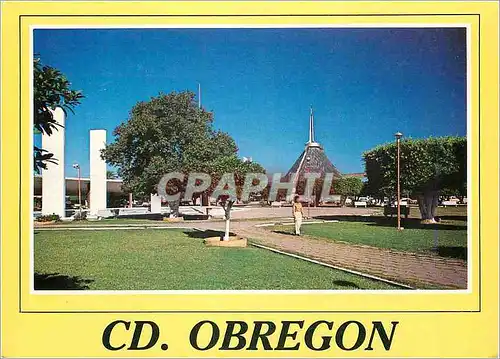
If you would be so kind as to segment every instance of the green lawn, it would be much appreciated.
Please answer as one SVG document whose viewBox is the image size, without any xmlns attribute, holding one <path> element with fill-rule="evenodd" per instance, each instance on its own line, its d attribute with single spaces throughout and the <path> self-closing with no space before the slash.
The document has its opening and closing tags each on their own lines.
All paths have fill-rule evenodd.
<svg viewBox="0 0 500 359">
<path fill-rule="evenodd" d="M 389 285 L 260 249 L 254 247 L 242 248 L 227 248 L 205 247 L 203 237 L 211 234 L 193 231 L 146 229 L 148 230 L 54 231 L 35 231 L 35 289 L 142 290 L 199 289 L 398 289 Z"/>
<path fill-rule="evenodd" d="M 467 245 L 467 226 L 465 220 L 452 218 L 442 220 L 439 224 L 431 225 L 420 224 L 418 219 L 410 219 L 403 221 L 402 225 L 405 229 L 401 231 L 395 230 L 395 220 L 381 217 L 338 217 L 339 222 L 334 223 L 306 224 L 302 226 L 303 234 L 326 239 L 385 248 L 389 248 L 402 251 L 435 253 L 442 256 L 466 259 Z M 291 233 L 294 226 L 275 226 L 272 230 Z"/>
</svg>

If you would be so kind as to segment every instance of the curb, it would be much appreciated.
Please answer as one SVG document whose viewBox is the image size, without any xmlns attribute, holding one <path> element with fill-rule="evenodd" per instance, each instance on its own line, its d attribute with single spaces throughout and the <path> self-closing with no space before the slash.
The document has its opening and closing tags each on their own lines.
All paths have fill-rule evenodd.
<svg viewBox="0 0 500 359">
<path fill-rule="evenodd" d="M 364 277 L 370 279 L 378 281 L 387 283 L 393 285 L 406 289 L 415 290 L 415 288 L 405 284 L 386 279 L 373 275 L 356 271 L 342 267 L 326 263 L 316 260 L 298 255 L 287 252 L 282 251 L 274 248 L 254 243 L 255 242 L 249 242 L 250 245 L 284 255 L 303 260 L 309 262 L 317 264 L 334 269 Z"/>
</svg>

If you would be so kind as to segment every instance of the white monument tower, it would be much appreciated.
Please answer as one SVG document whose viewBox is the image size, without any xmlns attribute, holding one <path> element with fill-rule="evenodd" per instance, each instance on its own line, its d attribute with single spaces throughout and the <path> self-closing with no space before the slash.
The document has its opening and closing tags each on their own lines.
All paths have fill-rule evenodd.
<svg viewBox="0 0 500 359">
<path fill-rule="evenodd" d="M 98 215 L 98 210 L 103 210 L 107 208 L 107 189 L 106 166 L 106 162 L 101 157 L 101 150 L 105 148 L 106 142 L 106 130 L 102 129 L 97 129 L 95 130 L 90 130 L 90 216 L 94 217 Z"/>
<path fill-rule="evenodd" d="M 58 107 L 52 112 L 55 121 L 60 125 L 50 136 L 42 134 L 42 148 L 53 154 L 55 159 L 57 159 L 57 164 L 51 163 L 47 163 L 47 169 L 42 170 L 42 215 L 58 214 L 61 217 L 65 217 L 65 155 L 65 114 L 62 108 Z"/>
</svg>

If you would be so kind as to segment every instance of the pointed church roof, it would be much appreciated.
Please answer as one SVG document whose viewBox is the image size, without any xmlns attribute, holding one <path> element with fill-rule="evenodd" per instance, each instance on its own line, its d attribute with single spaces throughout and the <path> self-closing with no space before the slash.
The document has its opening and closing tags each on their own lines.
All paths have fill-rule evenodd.
<svg viewBox="0 0 500 359">
<path fill-rule="evenodd" d="M 311 106 L 309 122 L 309 140 L 306 144 L 304 150 L 288 172 L 286 176 L 289 179 L 292 174 L 295 174 L 296 179 L 303 175 L 305 173 L 320 173 L 322 177 L 327 173 L 333 173 L 333 178 L 340 178 L 341 174 L 335 166 L 331 162 L 326 155 L 323 148 L 319 143 L 315 141 L 314 126 L 314 113 Z"/>
</svg>

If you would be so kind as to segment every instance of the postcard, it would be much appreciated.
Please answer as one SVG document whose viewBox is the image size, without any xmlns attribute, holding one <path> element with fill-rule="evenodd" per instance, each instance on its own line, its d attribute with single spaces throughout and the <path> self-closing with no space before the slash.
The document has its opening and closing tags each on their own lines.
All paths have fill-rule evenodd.
<svg viewBox="0 0 500 359">
<path fill-rule="evenodd" d="M 391 2 L 254 2 L 2 1 L 1 157 L 2 355 L 6 357 L 213 357 L 248 358 L 283 357 L 499 357 L 499 213 L 498 2 Z"/>
</svg>

